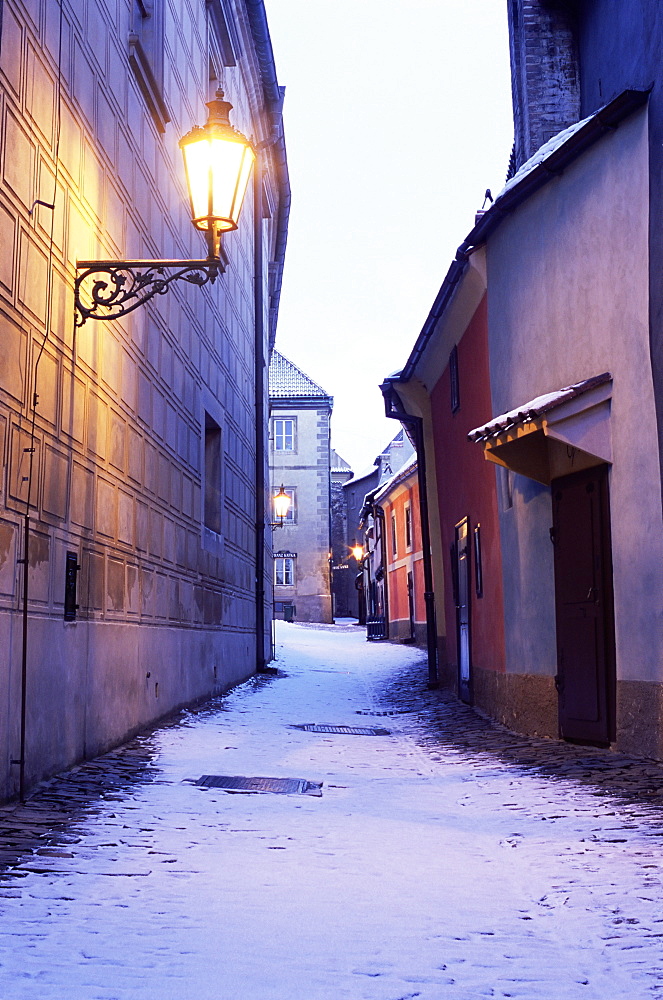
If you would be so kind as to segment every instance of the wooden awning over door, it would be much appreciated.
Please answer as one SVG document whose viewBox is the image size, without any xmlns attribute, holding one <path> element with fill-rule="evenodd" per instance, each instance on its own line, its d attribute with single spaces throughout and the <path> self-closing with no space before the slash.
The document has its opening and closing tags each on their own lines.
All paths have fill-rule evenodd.
<svg viewBox="0 0 663 1000">
<path fill-rule="evenodd" d="M 601 464 L 612 462 L 610 415 L 612 388 L 612 375 L 604 373 L 547 394 L 542 395 L 508 412 L 469 432 L 469 439 L 483 446 L 486 459 L 548 486 L 552 479 Z"/>
</svg>

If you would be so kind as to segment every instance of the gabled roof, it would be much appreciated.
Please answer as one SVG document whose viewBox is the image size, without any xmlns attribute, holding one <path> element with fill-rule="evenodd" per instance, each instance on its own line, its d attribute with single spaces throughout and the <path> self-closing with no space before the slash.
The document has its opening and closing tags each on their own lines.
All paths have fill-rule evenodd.
<svg viewBox="0 0 663 1000">
<path fill-rule="evenodd" d="M 331 452 L 331 472 L 342 473 L 352 472 L 351 467 L 332 447 Z"/>
<path fill-rule="evenodd" d="M 387 497 L 391 490 L 404 481 L 417 470 L 417 457 L 414 453 L 399 470 L 385 482 L 379 486 L 379 489 L 375 493 L 374 499 L 378 504 Z"/>
<path fill-rule="evenodd" d="M 269 394 L 271 398 L 310 397 L 319 397 L 331 400 L 330 395 L 277 350 L 273 350 L 270 361 L 269 370 Z"/>
<path fill-rule="evenodd" d="M 564 169 L 602 137 L 614 131 L 622 121 L 647 102 L 650 91 L 628 89 L 590 116 L 564 130 L 547 142 L 527 161 L 507 183 L 488 210 L 484 212 L 457 251 L 422 329 L 402 370 L 387 378 L 383 384 L 383 391 L 396 381 L 407 382 L 413 375 L 417 365 L 440 319 L 452 301 L 456 288 L 468 266 L 470 254 L 483 244 L 511 212 L 543 186 L 562 173 Z"/>
</svg>

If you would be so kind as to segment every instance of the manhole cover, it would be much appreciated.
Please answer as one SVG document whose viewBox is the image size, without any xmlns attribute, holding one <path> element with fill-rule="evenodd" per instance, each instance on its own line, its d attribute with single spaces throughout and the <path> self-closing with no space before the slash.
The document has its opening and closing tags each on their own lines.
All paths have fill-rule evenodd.
<svg viewBox="0 0 663 1000">
<path fill-rule="evenodd" d="M 267 792 L 281 794 L 305 794 L 321 796 L 322 782 L 318 783 L 302 779 L 262 777 L 203 775 L 194 783 L 199 786 L 219 788 L 231 792 Z"/>
<path fill-rule="evenodd" d="M 376 717 L 394 716 L 402 714 L 407 714 L 411 710 L 405 709 L 396 709 L 394 710 L 375 711 L 369 710 L 356 710 L 355 714 Z"/>
<path fill-rule="evenodd" d="M 390 735 L 390 731 L 384 728 L 343 726 L 318 724 L 301 724 L 293 727 L 309 732 L 370 736 L 383 736 Z"/>
</svg>

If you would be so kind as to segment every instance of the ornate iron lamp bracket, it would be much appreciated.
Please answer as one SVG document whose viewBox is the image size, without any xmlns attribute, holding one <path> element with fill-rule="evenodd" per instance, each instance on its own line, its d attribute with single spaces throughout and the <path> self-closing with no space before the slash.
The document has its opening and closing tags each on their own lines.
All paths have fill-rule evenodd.
<svg viewBox="0 0 663 1000">
<path fill-rule="evenodd" d="M 200 287 L 214 283 L 218 275 L 226 270 L 220 258 L 208 258 L 204 260 L 189 260 L 78 261 L 77 266 L 78 274 L 74 284 L 75 327 L 80 327 L 89 319 L 116 319 L 126 315 L 158 294 L 165 294 L 173 283 L 180 279 Z"/>
</svg>

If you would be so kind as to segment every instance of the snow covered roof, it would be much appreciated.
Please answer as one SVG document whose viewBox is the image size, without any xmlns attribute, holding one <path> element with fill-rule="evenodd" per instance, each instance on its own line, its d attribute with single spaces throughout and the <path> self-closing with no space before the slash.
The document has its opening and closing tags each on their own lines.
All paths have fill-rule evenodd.
<svg viewBox="0 0 663 1000">
<path fill-rule="evenodd" d="M 469 264 L 469 258 L 473 251 L 484 244 L 488 238 L 515 209 L 539 189 L 561 174 L 564 170 L 604 135 L 612 133 L 628 116 L 647 102 L 649 90 L 627 89 L 593 114 L 559 133 L 542 146 L 517 172 L 506 184 L 488 210 L 483 213 L 458 249 L 422 329 L 401 372 L 388 377 L 383 384 L 383 392 L 393 382 L 407 382 L 414 374 L 438 323 L 453 299 L 459 283 Z"/>
<path fill-rule="evenodd" d="M 328 393 L 318 385 L 293 363 L 283 355 L 275 349 L 272 353 L 269 368 L 269 396 L 275 398 L 299 397 L 303 396 L 331 398 Z"/>
<path fill-rule="evenodd" d="M 378 502 L 386 497 L 391 490 L 415 471 L 417 467 L 417 457 L 415 453 L 396 471 L 385 483 L 381 484 L 379 490 L 375 493 L 374 500 Z"/>
<path fill-rule="evenodd" d="M 595 116 L 591 115 L 586 118 L 574 124 L 555 135 L 540 147 L 517 171 L 507 182 L 494 200 L 495 205 L 504 197 L 538 166 L 545 163 L 550 155 L 561 147 L 587 124 Z"/>
<path fill-rule="evenodd" d="M 378 461 L 376 460 L 372 466 L 365 468 L 362 472 L 352 475 L 354 476 L 343 485 L 348 486 L 353 485 L 369 477 L 377 472 Z"/>
<path fill-rule="evenodd" d="M 487 423 L 470 431 L 467 438 L 476 443 L 491 437 L 497 436 L 518 424 L 534 420 L 566 401 L 576 397 L 587 391 L 612 379 L 612 375 L 608 373 L 603 373 L 558 390 L 541 395 L 526 403 L 506 413 L 499 415 Z"/>
</svg>

